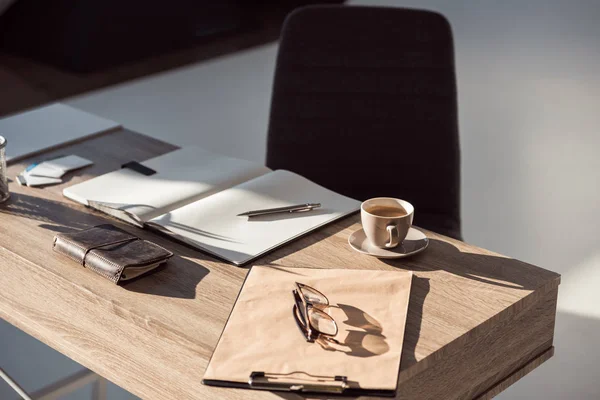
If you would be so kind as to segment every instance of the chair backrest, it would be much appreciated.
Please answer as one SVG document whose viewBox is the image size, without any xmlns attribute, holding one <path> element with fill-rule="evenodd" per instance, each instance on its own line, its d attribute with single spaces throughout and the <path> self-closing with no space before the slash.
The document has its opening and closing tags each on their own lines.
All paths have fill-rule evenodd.
<svg viewBox="0 0 600 400">
<path fill-rule="evenodd" d="M 329 6 L 312 6 L 296 10 L 288 16 L 283 28 L 274 81 L 267 146 L 267 166 L 276 169 L 288 169 L 340 193 L 360 200 L 384 196 L 404 198 L 415 205 L 415 224 L 455 237 L 460 237 L 460 159 L 453 43 L 450 25 L 444 17 L 434 12 L 396 8 Z"/>
</svg>

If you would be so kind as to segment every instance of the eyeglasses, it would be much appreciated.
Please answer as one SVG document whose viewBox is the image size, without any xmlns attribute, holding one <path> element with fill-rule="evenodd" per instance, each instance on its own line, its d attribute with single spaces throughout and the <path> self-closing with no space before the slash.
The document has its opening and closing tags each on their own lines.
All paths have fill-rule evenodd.
<svg viewBox="0 0 600 400">
<path fill-rule="evenodd" d="M 295 300 L 295 304 L 293 308 L 293 313 L 297 324 L 300 330 L 308 342 L 313 342 L 321 337 L 327 341 L 338 342 L 332 337 L 337 335 L 338 331 L 338 327 L 336 323 L 330 315 L 323 311 L 329 305 L 329 301 L 326 296 L 317 290 L 309 286 L 296 282 L 296 289 L 292 292 Z"/>
</svg>

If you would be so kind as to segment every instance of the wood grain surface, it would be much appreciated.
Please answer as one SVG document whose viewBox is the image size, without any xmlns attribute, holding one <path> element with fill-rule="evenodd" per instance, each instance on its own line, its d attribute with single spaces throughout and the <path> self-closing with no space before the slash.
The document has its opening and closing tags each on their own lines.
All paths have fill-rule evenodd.
<svg viewBox="0 0 600 400">
<path fill-rule="evenodd" d="M 216 260 L 206 254 L 153 233 L 123 224 L 68 200 L 61 195 L 63 187 L 118 168 L 126 161 L 141 161 L 172 150 L 176 147 L 127 130 L 121 130 L 47 153 L 52 154 L 75 154 L 94 160 L 95 166 L 67 175 L 65 184 L 40 189 L 21 187 L 11 182 L 11 199 L 0 208 L 0 316 L 43 342 L 136 395 L 154 399 L 215 399 L 302 398 L 298 395 L 211 387 L 201 385 L 202 376 L 248 270 Z M 412 270 L 414 274 L 399 378 L 398 399 L 447 399 L 492 397 L 549 357 L 539 357 L 552 348 L 557 292 L 560 279 L 559 274 L 445 237 L 425 231 L 431 241 L 426 251 L 412 258 L 396 260 L 380 260 L 354 252 L 347 243 L 348 236 L 359 227 L 359 216 L 353 215 L 316 231 L 258 260 L 254 265 L 395 270 Z M 57 232 L 70 232 L 106 222 L 111 223 L 171 250 L 176 254 L 168 264 L 153 274 L 118 287 L 52 251 L 52 239 Z M 32 159 L 13 164 L 8 170 L 12 180 Z M 414 220 L 418 226 L 418 209 Z"/>
</svg>

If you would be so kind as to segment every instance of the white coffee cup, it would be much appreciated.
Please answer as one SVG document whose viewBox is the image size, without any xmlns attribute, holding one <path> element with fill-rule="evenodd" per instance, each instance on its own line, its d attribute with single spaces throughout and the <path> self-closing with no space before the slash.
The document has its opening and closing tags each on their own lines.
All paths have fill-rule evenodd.
<svg viewBox="0 0 600 400">
<path fill-rule="evenodd" d="M 408 202 L 400 199 L 384 197 L 368 199 L 361 204 L 361 220 L 364 232 L 371 243 L 375 246 L 381 248 L 391 248 L 395 247 L 405 239 L 412 224 L 414 215 L 414 207 Z"/>
</svg>

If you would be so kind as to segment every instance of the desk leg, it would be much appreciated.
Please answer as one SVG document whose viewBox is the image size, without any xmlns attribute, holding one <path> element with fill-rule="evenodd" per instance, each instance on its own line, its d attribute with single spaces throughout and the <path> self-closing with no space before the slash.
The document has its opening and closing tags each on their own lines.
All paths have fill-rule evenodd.
<svg viewBox="0 0 600 400">
<path fill-rule="evenodd" d="M 6 382 L 7 382 L 10 387 L 25 400 L 32 400 L 31 398 L 25 390 L 13 379 L 1 368 L 0 369 L 0 377 Z"/>
<path fill-rule="evenodd" d="M 107 381 L 104 377 L 98 376 L 96 382 L 94 382 L 92 390 L 92 400 L 106 400 L 107 398 Z"/>
<path fill-rule="evenodd" d="M 89 370 L 85 369 L 83 370 L 45 387 L 32 394 L 31 397 L 36 400 L 56 400 L 78 389 L 96 381 L 100 376 Z"/>
</svg>

